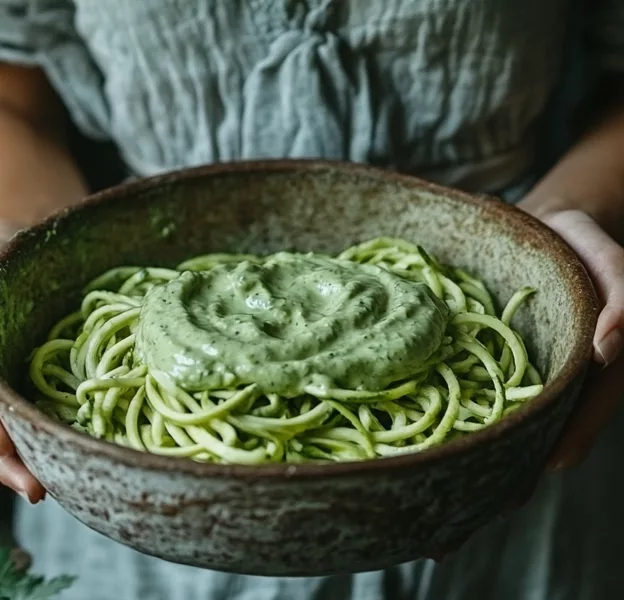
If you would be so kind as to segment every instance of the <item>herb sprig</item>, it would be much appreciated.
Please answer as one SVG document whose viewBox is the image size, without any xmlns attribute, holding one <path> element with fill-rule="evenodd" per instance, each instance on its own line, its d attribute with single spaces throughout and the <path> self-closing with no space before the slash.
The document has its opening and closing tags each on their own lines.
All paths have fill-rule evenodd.
<svg viewBox="0 0 624 600">
<path fill-rule="evenodd" d="M 42 577 L 30 574 L 27 569 L 22 569 L 18 567 L 13 559 L 12 552 L 9 548 L 0 547 L 0 600 L 50 600 L 57 597 L 60 592 L 69 588 L 76 578 L 64 575 L 47 581 Z"/>
</svg>

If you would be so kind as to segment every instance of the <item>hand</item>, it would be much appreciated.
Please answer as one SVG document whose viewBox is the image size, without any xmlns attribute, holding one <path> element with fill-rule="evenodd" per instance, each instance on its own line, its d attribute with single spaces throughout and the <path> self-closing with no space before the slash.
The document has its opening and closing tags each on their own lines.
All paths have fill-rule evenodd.
<svg viewBox="0 0 624 600">
<path fill-rule="evenodd" d="M 32 503 L 36 503 L 43 499 L 45 495 L 45 490 L 41 485 L 28 471 L 16 454 L 15 449 L 8 436 L 2 424 L 0 424 L 0 484 L 5 485 Z"/>
<path fill-rule="evenodd" d="M 562 237 L 580 257 L 593 281 L 603 306 L 598 321 L 594 338 L 594 358 L 596 365 L 591 369 L 584 394 L 549 462 L 550 469 L 567 468 L 578 465 L 589 453 L 603 427 L 612 417 L 624 396 L 624 378 L 621 373 L 624 368 L 624 357 L 619 357 L 624 343 L 624 249 L 605 233 L 597 223 L 586 213 L 576 210 L 566 210 L 545 215 L 541 219 Z"/>
<path fill-rule="evenodd" d="M 0 63 L 0 242 L 11 233 L 11 226 L 1 224 L 11 222 L 21 226 L 30 225 L 67 206 L 74 204 L 87 194 L 87 185 L 66 143 L 69 131 L 67 114 L 63 105 L 41 69 Z M 17 456 L 4 428 L 0 424 L 0 482 L 36 502 L 44 497 L 44 489 L 27 471 Z"/>
<path fill-rule="evenodd" d="M 0 484 L 5 485 L 31 502 L 35 503 L 43 499 L 45 495 L 45 491 L 41 485 L 27 470 L 21 461 L 17 456 L 13 445 L 10 440 L 6 431 L 0 421 Z M 0 246 L 2 246 L 11 236 L 15 229 L 13 226 L 0 221 Z"/>
<path fill-rule="evenodd" d="M 594 339 L 594 357 L 595 365 L 589 374 L 585 393 L 549 460 L 549 468 L 553 470 L 577 466 L 590 451 L 604 425 L 610 420 L 624 396 L 624 356 L 619 356 L 624 344 L 624 249 L 605 233 L 595 221 L 582 211 L 566 210 L 543 215 L 540 219 L 558 233 L 572 248 L 584 263 L 592 279 L 603 304 L 603 308 L 598 321 Z M 510 513 L 526 504 L 533 495 L 536 486 L 532 486 L 508 504 L 504 514 Z M 468 535 L 461 543 L 430 553 L 428 557 L 440 562 L 449 554 L 458 550 L 469 537 Z"/>
</svg>

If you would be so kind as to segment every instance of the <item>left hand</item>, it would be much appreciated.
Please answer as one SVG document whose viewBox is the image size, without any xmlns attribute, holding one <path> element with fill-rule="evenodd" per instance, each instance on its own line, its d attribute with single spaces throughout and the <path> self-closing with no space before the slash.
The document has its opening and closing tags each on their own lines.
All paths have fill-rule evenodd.
<svg viewBox="0 0 624 600">
<path fill-rule="evenodd" d="M 565 240 L 581 259 L 594 283 L 602 305 L 594 337 L 594 360 L 596 364 L 589 374 L 585 393 L 564 432 L 549 462 L 549 467 L 554 470 L 576 466 L 588 455 L 604 425 L 612 418 L 624 396 L 624 357 L 619 357 L 624 344 L 624 249 L 602 230 L 596 221 L 584 212 L 576 210 L 566 210 L 543 215 L 542 220 Z"/>
</svg>

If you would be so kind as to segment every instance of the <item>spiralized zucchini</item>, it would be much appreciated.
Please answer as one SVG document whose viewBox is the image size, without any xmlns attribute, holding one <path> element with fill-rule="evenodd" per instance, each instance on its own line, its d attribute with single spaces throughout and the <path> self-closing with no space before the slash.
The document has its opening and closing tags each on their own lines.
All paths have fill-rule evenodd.
<svg viewBox="0 0 624 600">
<path fill-rule="evenodd" d="M 88 285 L 80 309 L 59 322 L 51 331 L 47 342 L 32 354 L 29 373 L 39 407 L 49 415 L 95 437 L 150 453 L 209 462 L 249 464 L 284 462 L 360 460 L 420 451 L 488 426 L 541 392 L 543 385 L 537 369 L 530 363 L 523 340 L 510 326 L 515 311 L 535 291 L 527 287 L 516 292 L 499 314 L 485 284 L 462 270 L 442 265 L 419 247 L 400 239 L 379 238 L 345 250 L 338 259 L 378 265 L 412 281 L 425 282 L 452 312 L 443 343 L 422 371 L 381 391 L 336 389 L 308 386 L 302 396 L 290 399 L 274 394 L 263 394 L 254 383 L 235 389 L 185 391 L 163 373 L 152 372 L 135 357 L 135 335 L 144 296 L 149 289 L 178 277 L 182 271 L 206 271 L 221 263 L 248 260 L 262 262 L 262 257 L 221 254 L 204 255 L 182 263 L 177 269 L 124 267 L 107 272 Z"/>
</svg>

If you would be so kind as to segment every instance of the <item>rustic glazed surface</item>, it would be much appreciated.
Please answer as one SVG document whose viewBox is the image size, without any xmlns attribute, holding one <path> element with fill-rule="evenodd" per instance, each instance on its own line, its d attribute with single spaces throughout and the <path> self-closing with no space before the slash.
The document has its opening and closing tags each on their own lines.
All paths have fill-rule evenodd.
<svg viewBox="0 0 624 600">
<path fill-rule="evenodd" d="M 86 525 L 136 549 L 177 562 L 244 573 L 272 575 L 307 575 L 376 569 L 419 557 L 437 546 L 450 543 L 489 521 L 512 497 L 534 482 L 575 402 L 589 360 L 597 310 L 592 286 L 576 257 L 552 232 L 513 208 L 368 168 L 327 163 L 295 161 L 215 166 L 197 169 L 123 186 L 94 197 L 84 205 L 19 236 L 0 258 L 0 372 L 6 381 L 0 385 L 0 415 L 25 462 L 63 506 Z M 486 430 L 420 454 L 373 461 L 325 465 L 219 466 L 146 455 L 94 440 L 49 420 L 21 397 L 25 358 L 56 320 L 71 309 L 84 283 L 108 268 L 122 264 L 174 264 L 190 256 L 209 251 L 266 253 L 289 248 L 333 252 L 380 234 L 415 240 L 443 260 L 473 271 L 486 280 L 502 302 L 524 284 L 540 290 L 515 321 L 549 382 L 545 392 L 523 409 Z"/>
</svg>

